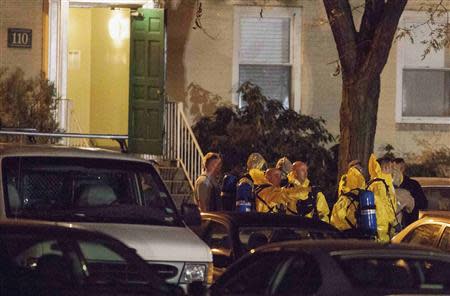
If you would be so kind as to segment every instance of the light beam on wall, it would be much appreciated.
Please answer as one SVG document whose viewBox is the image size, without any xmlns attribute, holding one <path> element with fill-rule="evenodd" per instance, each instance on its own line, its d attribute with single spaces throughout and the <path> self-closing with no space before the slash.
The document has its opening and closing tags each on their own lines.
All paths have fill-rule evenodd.
<svg viewBox="0 0 450 296">
<path fill-rule="evenodd" d="M 129 19 L 126 18 L 122 16 L 121 12 L 114 10 L 113 15 L 110 19 L 108 26 L 110 37 L 114 40 L 116 44 L 120 45 L 124 39 L 125 39 L 129 38 L 130 30 L 130 28 Z"/>
<path fill-rule="evenodd" d="M 142 7 L 145 9 L 153 9 L 155 8 L 155 4 L 154 0 L 150 0 L 146 2 Z"/>
</svg>

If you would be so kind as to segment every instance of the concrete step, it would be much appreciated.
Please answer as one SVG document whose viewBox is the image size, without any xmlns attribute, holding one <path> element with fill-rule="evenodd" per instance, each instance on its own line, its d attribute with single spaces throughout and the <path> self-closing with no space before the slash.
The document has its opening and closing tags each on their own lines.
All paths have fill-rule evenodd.
<svg viewBox="0 0 450 296">
<path fill-rule="evenodd" d="M 164 166 L 159 168 L 159 172 L 163 180 L 167 180 L 184 181 L 186 180 L 186 177 L 183 170 L 181 168 L 175 167 Z"/>
<path fill-rule="evenodd" d="M 186 180 L 164 180 L 164 182 L 169 191 L 172 195 L 175 194 L 190 194 L 192 193 L 192 189 L 188 181 Z"/>
</svg>

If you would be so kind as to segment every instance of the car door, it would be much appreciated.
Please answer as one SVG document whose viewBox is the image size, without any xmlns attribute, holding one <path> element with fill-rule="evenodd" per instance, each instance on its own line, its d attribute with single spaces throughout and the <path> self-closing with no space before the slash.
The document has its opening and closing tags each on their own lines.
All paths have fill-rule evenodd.
<svg viewBox="0 0 450 296">
<path fill-rule="evenodd" d="M 206 244 L 210 247 L 213 256 L 214 272 L 214 279 L 218 278 L 226 269 L 233 261 L 232 248 L 232 239 L 231 239 L 229 226 L 223 222 L 210 219 L 211 220 L 204 220 L 201 224 L 205 223 L 205 228 L 203 232 L 202 238 Z"/>
</svg>

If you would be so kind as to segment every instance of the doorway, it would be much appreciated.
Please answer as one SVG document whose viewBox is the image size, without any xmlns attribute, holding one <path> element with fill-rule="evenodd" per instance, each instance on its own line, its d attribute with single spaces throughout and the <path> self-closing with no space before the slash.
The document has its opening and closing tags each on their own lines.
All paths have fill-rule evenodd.
<svg viewBox="0 0 450 296">
<path fill-rule="evenodd" d="M 116 9 L 101 7 L 69 7 L 68 39 L 68 60 L 67 83 L 67 96 L 69 100 L 68 112 L 69 132 L 96 134 L 128 134 L 128 119 L 130 63 L 130 9 L 124 8 Z M 110 142 L 106 141 L 94 144 L 101 146 L 115 144 Z"/>
</svg>

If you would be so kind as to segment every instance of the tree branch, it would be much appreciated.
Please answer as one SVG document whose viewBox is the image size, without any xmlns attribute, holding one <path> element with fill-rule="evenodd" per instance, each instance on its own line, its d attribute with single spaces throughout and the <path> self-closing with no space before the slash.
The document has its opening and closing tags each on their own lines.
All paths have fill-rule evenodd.
<svg viewBox="0 0 450 296">
<path fill-rule="evenodd" d="M 369 73 L 369 77 L 373 77 L 375 75 L 380 75 L 388 59 L 390 50 L 395 36 L 400 18 L 404 10 L 408 0 L 387 0 L 381 20 L 375 30 L 373 41 L 371 45 L 370 51 L 362 68 L 363 73 Z"/>
<path fill-rule="evenodd" d="M 343 76 L 350 76 L 356 72 L 357 58 L 358 53 L 357 46 L 357 34 L 353 18 L 352 9 L 348 0 L 323 0 L 327 15 L 333 34 L 336 44 L 342 68 L 342 72 Z"/>
<path fill-rule="evenodd" d="M 364 12 L 360 26 L 358 37 L 358 43 L 362 44 L 359 47 L 363 54 L 367 54 L 367 52 L 370 48 L 371 42 L 365 42 L 373 39 L 376 29 L 380 21 L 384 11 L 385 5 L 386 4 L 384 0 L 365 0 L 365 7 Z"/>
</svg>

